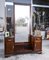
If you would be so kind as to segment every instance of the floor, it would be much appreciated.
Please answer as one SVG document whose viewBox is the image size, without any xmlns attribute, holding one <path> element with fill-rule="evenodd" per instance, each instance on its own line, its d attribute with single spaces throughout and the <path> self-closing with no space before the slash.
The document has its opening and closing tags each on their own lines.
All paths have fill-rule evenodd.
<svg viewBox="0 0 49 60">
<path fill-rule="evenodd" d="M 49 60 L 49 40 L 43 40 L 42 43 L 43 48 L 42 49 L 42 54 L 32 54 L 34 53 L 27 54 L 17 55 L 6 58 L 2 57 L 4 56 L 1 57 L 1 54 L 0 54 L 0 60 Z M 3 50 L 0 50 L 0 53 L 2 52 L 1 51 Z"/>
</svg>

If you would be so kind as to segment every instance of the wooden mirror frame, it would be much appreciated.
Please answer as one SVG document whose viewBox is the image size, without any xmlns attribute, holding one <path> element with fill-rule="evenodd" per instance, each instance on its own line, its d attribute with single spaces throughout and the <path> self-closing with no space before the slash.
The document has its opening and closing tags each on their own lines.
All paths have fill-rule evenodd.
<svg viewBox="0 0 49 60">
<path fill-rule="evenodd" d="M 14 3 L 14 4 L 13 8 L 14 6 L 13 10 L 13 14 L 14 12 L 13 16 L 14 28 L 14 41 L 15 39 L 15 5 L 23 5 L 30 6 L 30 19 L 31 17 L 31 4 L 27 4 L 23 3 L 25 4 L 21 3 Z M 31 24 L 30 22 L 29 25 L 30 23 L 29 27 L 29 31 L 28 40 L 29 38 L 29 37 L 31 34 L 31 26 L 30 28 Z M 29 40 L 27 41 L 29 42 Z M 15 43 L 17 43 L 16 41 Z M 20 41 L 19 43 L 21 43 Z M 23 43 L 23 42 L 22 41 L 22 43 Z"/>
</svg>

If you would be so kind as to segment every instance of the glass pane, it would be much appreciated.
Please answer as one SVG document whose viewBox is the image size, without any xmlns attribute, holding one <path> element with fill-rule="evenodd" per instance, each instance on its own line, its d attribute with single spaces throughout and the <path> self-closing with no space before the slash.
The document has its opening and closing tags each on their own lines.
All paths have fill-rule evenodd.
<svg viewBox="0 0 49 60">
<path fill-rule="evenodd" d="M 41 7 L 36 6 L 32 6 L 32 22 L 34 24 L 32 24 L 34 36 L 35 34 L 35 30 L 38 29 L 39 30 L 40 28 L 42 39 L 47 39 L 47 32 L 49 29 L 49 6 L 48 9 L 45 5 L 45 7 L 39 6 Z M 44 6 L 44 5 L 43 4 L 43 6 Z"/>
<path fill-rule="evenodd" d="M 28 37 L 29 31 L 29 27 L 30 15 L 30 6 L 26 5 L 28 6 L 24 5 L 15 5 L 15 42 L 28 42 Z"/>
</svg>

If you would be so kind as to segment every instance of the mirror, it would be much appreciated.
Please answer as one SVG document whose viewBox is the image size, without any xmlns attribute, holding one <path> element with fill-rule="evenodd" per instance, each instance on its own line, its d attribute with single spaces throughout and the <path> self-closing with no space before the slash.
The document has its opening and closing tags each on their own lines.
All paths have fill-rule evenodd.
<svg viewBox="0 0 49 60">
<path fill-rule="evenodd" d="M 29 25 L 30 17 L 30 5 L 15 5 L 15 42 L 28 42 L 29 29 Z"/>
</svg>

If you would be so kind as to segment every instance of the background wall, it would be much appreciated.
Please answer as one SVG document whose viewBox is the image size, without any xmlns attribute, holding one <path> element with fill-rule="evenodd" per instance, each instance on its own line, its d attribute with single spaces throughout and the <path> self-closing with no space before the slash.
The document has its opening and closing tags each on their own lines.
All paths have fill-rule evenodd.
<svg viewBox="0 0 49 60">
<path fill-rule="evenodd" d="M 6 17 L 12 17 L 13 11 L 13 5 L 6 5 Z M 20 3 L 31 4 L 31 0 L 4 0 L 7 2 L 11 2 L 11 3 L 15 2 L 16 3 Z M 7 10 L 10 9 L 10 11 Z"/>
<path fill-rule="evenodd" d="M 0 0 L 0 27 L 3 26 L 5 27 L 5 0 Z"/>
</svg>

